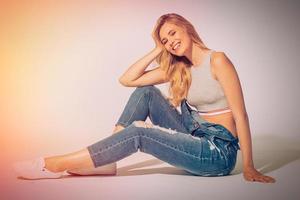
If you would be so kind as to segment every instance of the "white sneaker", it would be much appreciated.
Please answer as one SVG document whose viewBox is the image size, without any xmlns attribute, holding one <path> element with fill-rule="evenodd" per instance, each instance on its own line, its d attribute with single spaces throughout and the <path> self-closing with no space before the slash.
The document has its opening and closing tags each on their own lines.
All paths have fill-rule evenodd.
<svg viewBox="0 0 300 200">
<path fill-rule="evenodd" d="M 46 179 L 61 178 L 64 172 L 52 172 L 45 168 L 45 162 L 43 157 L 41 157 L 31 160 L 18 162 L 13 164 L 13 167 L 17 174 L 21 177 L 25 179 Z"/>
<path fill-rule="evenodd" d="M 95 167 L 90 168 L 76 169 L 71 170 L 67 170 L 67 174 L 68 173 L 72 175 L 116 175 L 116 163 L 111 163 L 106 165 L 94 168 Z"/>
</svg>

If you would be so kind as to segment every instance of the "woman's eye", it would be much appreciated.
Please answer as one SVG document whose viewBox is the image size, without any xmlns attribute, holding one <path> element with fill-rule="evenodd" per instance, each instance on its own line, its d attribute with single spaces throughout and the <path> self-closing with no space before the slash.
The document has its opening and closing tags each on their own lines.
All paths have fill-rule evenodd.
<svg viewBox="0 0 300 200">
<path fill-rule="evenodd" d="M 175 32 L 172 32 L 172 36 L 177 32 L 173 31 Z"/>
</svg>

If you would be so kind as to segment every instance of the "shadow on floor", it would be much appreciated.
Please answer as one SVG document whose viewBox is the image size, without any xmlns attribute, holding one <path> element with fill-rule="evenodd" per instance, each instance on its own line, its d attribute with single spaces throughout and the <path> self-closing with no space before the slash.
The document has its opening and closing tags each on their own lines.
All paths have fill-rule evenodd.
<svg viewBox="0 0 300 200">
<path fill-rule="evenodd" d="M 300 140 L 292 138 L 275 136 L 273 135 L 265 135 L 261 136 L 253 136 L 253 157 L 255 166 L 260 172 L 264 173 L 268 173 L 272 171 L 276 170 L 292 162 L 299 160 L 300 156 Z M 235 168 L 231 174 L 238 174 L 242 172 L 242 162 L 241 151 L 239 151 L 238 161 Z"/>
<path fill-rule="evenodd" d="M 120 176 L 140 175 L 153 174 L 166 174 L 179 175 L 183 175 L 192 176 L 192 174 L 188 173 L 188 172 L 178 168 L 170 166 L 171 167 L 157 167 L 146 169 L 138 169 L 141 168 L 147 167 L 164 164 L 164 162 L 160 160 L 155 158 L 155 159 L 148 160 L 130 165 L 124 167 L 118 168 L 118 171 L 117 175 Z"/>
</svg>

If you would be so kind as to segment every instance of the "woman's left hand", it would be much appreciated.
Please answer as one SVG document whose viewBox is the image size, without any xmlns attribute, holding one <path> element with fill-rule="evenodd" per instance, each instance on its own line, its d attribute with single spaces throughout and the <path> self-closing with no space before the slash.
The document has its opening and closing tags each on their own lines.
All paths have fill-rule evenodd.
<svg viewBox="0 0 300 200">
<path fill-rule="evenodd" d="M 254 181 L 266 183 L 274 183 L 275 181 L 275 179 L 269 176 L 266 176 L 257 171 L 254 167 L 249 167 L 251 168 L 246 168 L 243 170 L 243 174 L 244 178 L 248 181 L 253 181 L 254 183 Z"/>
</svg>

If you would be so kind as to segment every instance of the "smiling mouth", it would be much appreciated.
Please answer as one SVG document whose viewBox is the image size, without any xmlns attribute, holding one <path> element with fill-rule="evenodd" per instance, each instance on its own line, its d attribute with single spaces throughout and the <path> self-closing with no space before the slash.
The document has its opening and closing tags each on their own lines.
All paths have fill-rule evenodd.
<svg viewBox="0 0 300 200">
<path fill-rule="evenodd" d="M 172 48 L 172 50 L 176 50 L 175 51 L 181 46 L 181 42 L 179 42 L 175 44 Z"/>
</svg>

